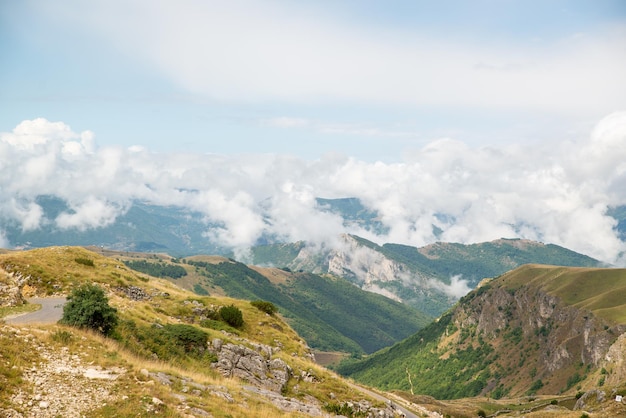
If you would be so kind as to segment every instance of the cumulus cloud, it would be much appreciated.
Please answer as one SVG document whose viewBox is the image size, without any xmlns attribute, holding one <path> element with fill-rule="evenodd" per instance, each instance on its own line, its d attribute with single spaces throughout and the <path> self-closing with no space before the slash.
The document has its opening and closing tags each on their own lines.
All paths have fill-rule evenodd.
<svg viewBox="0 0 626 418">
<path fill-rule="evenodd" d="M 585 140 L 554 142 L 544 145 L 475 148 L 450 138 L 437 139 L 407 154 L 404 161 L 395 163 L 369 162 L 331 154 L 312 161 L 281 155 L 244 155 L 158 154 L 144 148 L 97 147 L 92 132 L 75 133 L 67 124 L 39 119 L 21 122 L 12 132 L 0 133 L 0 215 L 4 221 L 16 223 L 25 231 L 33 230 L 48 222 L 61 229 L 98 228 L 112 223 L 137 200 L 158 205 L 176 205 L 201 213 L 207 221 L 206 237 L 235 248 L 244 248 L 253 244 L 264 235 L 287 241 L 305 240 L 333 247 L 340 232 L 354 233 L 379 243 L 392 242 L 420 246 L 437 241 L 472 243 L 507 237 L 525 238 L 561 245 L 608 262 L 622 262 L 626 246 L 616 233 L 616 221 L 607 214 L 608 208 L 626 204 L 626 112 L 616 112 L 601 120 Z M 387 231 L 382 236 L 353 226 L 344 227 L 342 218 L 318 206 L 316 197 L 332 198 L 357 197 L 369 209 L 376 212 Z M 42 195 L 52 195 L 64 200 L 70 209 L 53 219 L 46 219 L 36 199 Z M 459 279 L 450 286 L 451 295 L 464 292 L 463 281 Z"/>
</svg>

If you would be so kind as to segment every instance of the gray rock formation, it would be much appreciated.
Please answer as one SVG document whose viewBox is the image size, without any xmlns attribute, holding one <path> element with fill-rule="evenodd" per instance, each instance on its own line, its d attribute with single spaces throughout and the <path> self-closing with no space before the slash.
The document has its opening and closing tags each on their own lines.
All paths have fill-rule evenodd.
<svg viewBox="0 0 626 418">
<path fill-rule="evenodd" d="M 214 339 L 209 345 L 209 351 L 216 355 L 219 360 L 212 365 L 226 377 L 236 377 L 244 380 L 258 387 L 278 393 L 282 393 L 285 389 L 288 381 L 292 375 L 292 368 L 280 358 L 272 358 L 273 351 L 272 347 L 260 344 L 256 344 L 253 349 L 241 345 L 237 345 L 229 343 L 224 344 L 222 340 L 218 339 Z"/>
<path fill-rule="evenodd" d="M 9 307 L 20 306 L 26 302 L 22 294 L 22 290 L 29 277 L 24 277 L 19 273 L 9 273 L 0 267 L 0 306 Z"/>
</svg>

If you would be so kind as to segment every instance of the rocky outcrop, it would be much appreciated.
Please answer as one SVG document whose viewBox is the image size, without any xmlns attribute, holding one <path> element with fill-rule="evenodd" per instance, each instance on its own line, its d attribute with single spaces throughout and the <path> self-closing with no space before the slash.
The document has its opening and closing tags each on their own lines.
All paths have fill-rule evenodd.
<svg viewBox="0 0 626 418">
<path fill-rule="evenodd" d="M 236 377 L 244 380 L 258 387 L 277 393 L 281 393 L 285 390 L 287 383 L 292 375 L 292 368 L 280 358 L 271 358 L 275 349 L 269 346 L 260 344 L 254 345 L 254 349 L 241 345 L 237 345 L 230 343 L 225 343 L 220 339 L 214 339 L 209 345 L 209 351 L 216 355 L 218 360 L 213 366 L 217 370 L 226 377 Z"/>
<path fill-rule="evenodd" d="M 592 390 L 585 393 L 578 399 L 573 409 L 576 410 L 592 410 L 600 404 L 605 401 L 606 397 L 606 393 L 603 391 L 597 390 Z"/>
<path fill-rule="evenodd" d="M 606 378 L 606 385 L 618 385 L 625 381 L 626 381 L 626 333 L 622 333 L 608 350 L 601 365 L 607 370 L 611 370 L 611 372 Z"/>
<path fill-rule="evenodd" d="M 148 300 L 152 298 L 146 291 L 139 287 L 130 285 L 128 286 L 120 286 L 113 288 L 117 291 L 121 293 L 131 300 L 136 301 Z"/>
<path fill-rule="evenodd" d="M 542 379 L 542 383 L 549 381 L 561 385 L 545 388 L 554 391 L 571 389 L 564 383 L 577 377 L 582 379 L 585 372 L 582 367 L 587 371 L 601 367 L 610 356 L 616 363 L 620 361 L 622 345 L 615 345 L 617 337 L 626 330 L 626 326 L 610 324 L 586 310 L 565 304 L 558 298 L 534 286 L 523 286 L 517 289 L 513 289 L 495 285 L 486 284 L 484 288 L 468 296 L 459 305 L 452 319 L 454 326 L 463 331 L 464 335 L 480 335 L 481 341 L 490 343 L 501 351 L 497 363 L 505 370 L 515 364 L 512 359 L 516 359 L 517 367 L 525 366 L 532 372 L 535 380 Z M 493 386 L 487 386 L 487 390 L 491 390 Z"/>
<path fill-rule="evenodd" d="M 0 307 L 9 307 L 20 306 L 26 302 L 22 294 L 22 290 L 28 279 L 28 277 L 24 277 L 19 273 L 9 273 L 0 267 Z"/>
</svg>

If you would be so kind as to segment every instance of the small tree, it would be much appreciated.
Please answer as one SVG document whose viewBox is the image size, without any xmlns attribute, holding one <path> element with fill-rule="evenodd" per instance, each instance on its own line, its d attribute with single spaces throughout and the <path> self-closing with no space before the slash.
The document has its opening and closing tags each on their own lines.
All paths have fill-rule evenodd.
<svg viewBox="0 0 626 418">
<path fill-rule="evenodd" d="M 274 315 L 277 311 L 277 307 L 272 303 L 268 301 L 259 300 L 255 300 L 250 302 L 252 306 L 256 307 L 258 309 L 270 315 Z"/>
<path fill-rule="evenodd" d="M 81 328 L 88 328 L 99 332 L 105 335 L 109 335 L 114 328 L 118 321 L 117 310 L 108 304 L 108 299 L 101 288 L 92 284 L 85 284 L 73 290 L 68 297 L 68 301 L 63 308 L 63 314 L 60 323 Z"/>
<path fill-rule="evenodd" d="M 220 316 L 224 322 L 235 328 L 239 328 L 244 325 L 243 315 L 240 309 L 233 305 L 229 305 L 231 306 L 226 306 L 222 307 L 219 311 Z"/>
</svg>

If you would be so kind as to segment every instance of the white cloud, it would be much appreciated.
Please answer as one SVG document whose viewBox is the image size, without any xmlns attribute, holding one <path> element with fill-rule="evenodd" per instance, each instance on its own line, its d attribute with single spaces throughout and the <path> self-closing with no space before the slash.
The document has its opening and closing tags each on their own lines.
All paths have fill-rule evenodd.
<svg viewBox="0 0 626 418">
<path fill-rule="evenodd" d="M 83 230 L 107 226 L 114 222 L 117 216 L 125 212 L 126 208 L 116 203 L 112 203 L 101 200 L 93 196 L 89 196 L 78 205 L 71 205 L 71 213 L 66 212 L 59 214 L 55 220 L 57 225 L 63 229 L 75 228 L 79 230 Z"/>
<path fill-rule="evenodd" d="M 416 138 L 420 136 L 418 132 L 385 128 L 383 129 L 373 126 L 367 126 L 359 124 L 335 123 L 334 124 L 311 120 L 305 118 L 285 117 L 274 117 L 276 118 L 262 119 L 260 122 L 261 126 L 265 126 L 283 129 L 308 129 L 319 133 L 326 134 L 353 135 L 367 137 L 411 138 Z"/>
<path fill-rule="evenodd" d="M 455 275 L 450 278 L 451 283 L 449 285 L 441 282 L 432 280 L 429 282 L 431 286 L 440 290 L 452 297 L 458 299 L 464 296 L 472 290 L 472 288 L 468 284 L 467 280 L 462 279 L 462 275 Z"/>
<path fill-rule="evenodd" d="M 43 120 L 25 121 L 10 133 L 0 133 L 0 218 L 17 222 L 25 230 L 37 229 L 45 221 L 56 222 L 57 227 L 83 230 L 107 225 L 124 213 L 135 199 L 162 205 L 178 205 L 203 213 L 207 221 L 218 224 L 220 228 L 207 229 L 206 235 L 240 249 L 252 244 L 263 234 L 271 234 L 288 241 L 307 240 L 320 244 L 335 245 L 338 233 L 351 232 L 377 242 L 393 242 L 419 246 L 439 240 L 468 243 L 511 237 L 527 238 L 560 245 L 609 262 L 618 262 L 626 247 L 616 234 L 614 219 L 606 215 L 607 207 L 626 204 L 626 112 L 612 113 L 597 124 L 587 140 L 575 142 L 567 141 L 525 147 L 517 145 L 500 148 L 475 148 L 451 139 L 435 140 L 407 155 L 406 160 L 398 163 L 370 163 L 332 154 L 313 162 L 281 155 L 247 155 L 235 156 L 176 154 L 155 154 L 146 149 L 86 146 L 84 138 L 94 138 L 92 133 L 74 133 L 68 125 Z M 384 237 L 353 227 L 346 231 L 339 216 L 324 211 L 316 205 L 316 198 L 358 197 L 369 209 L 378 211 L 381 222 L 390 230 Z M 34 199 L 45 194 L 57 196 L 67 202 L 72 210 L 48 221 Z M 442 231 L 438 236 L 433 229 L 433 224 Z M 463 289 L 459 281 L 453 289 Z"/>
<path fill-rule="evenodd" d="M 599 113 L 607 113 L 624 105 L 626 86 L 623 81 L 623 70 L 626 66 L 626 40 L 624 27 L 616 27 L 595 35 L 573 36 L 552 42 L 501 44 L 497 40 L 479 45 L 475 43 L 435 39 L 419 32 L 396 31 L 381 25 L 357 25 L 313 8 L 284 3 L 237 0 L 226 2 L 208 2 L 200 0 L 186 0 L 182 2 L 101 0 L 85 3 L 69 1 L 59 4 L 43 4 L 43 12 L 48 13 L 74 27 L 79 26 L 90 33 L 95 31 L 104 41 L 151 66 L 155 66 L 170 79 L 192 92 L 227 101 L 286 101 L 294 103 L 311 103 L 346 102 L 478 107 Z M 286 119 L 282 123 L 298 122 Z"/>
</svg>

